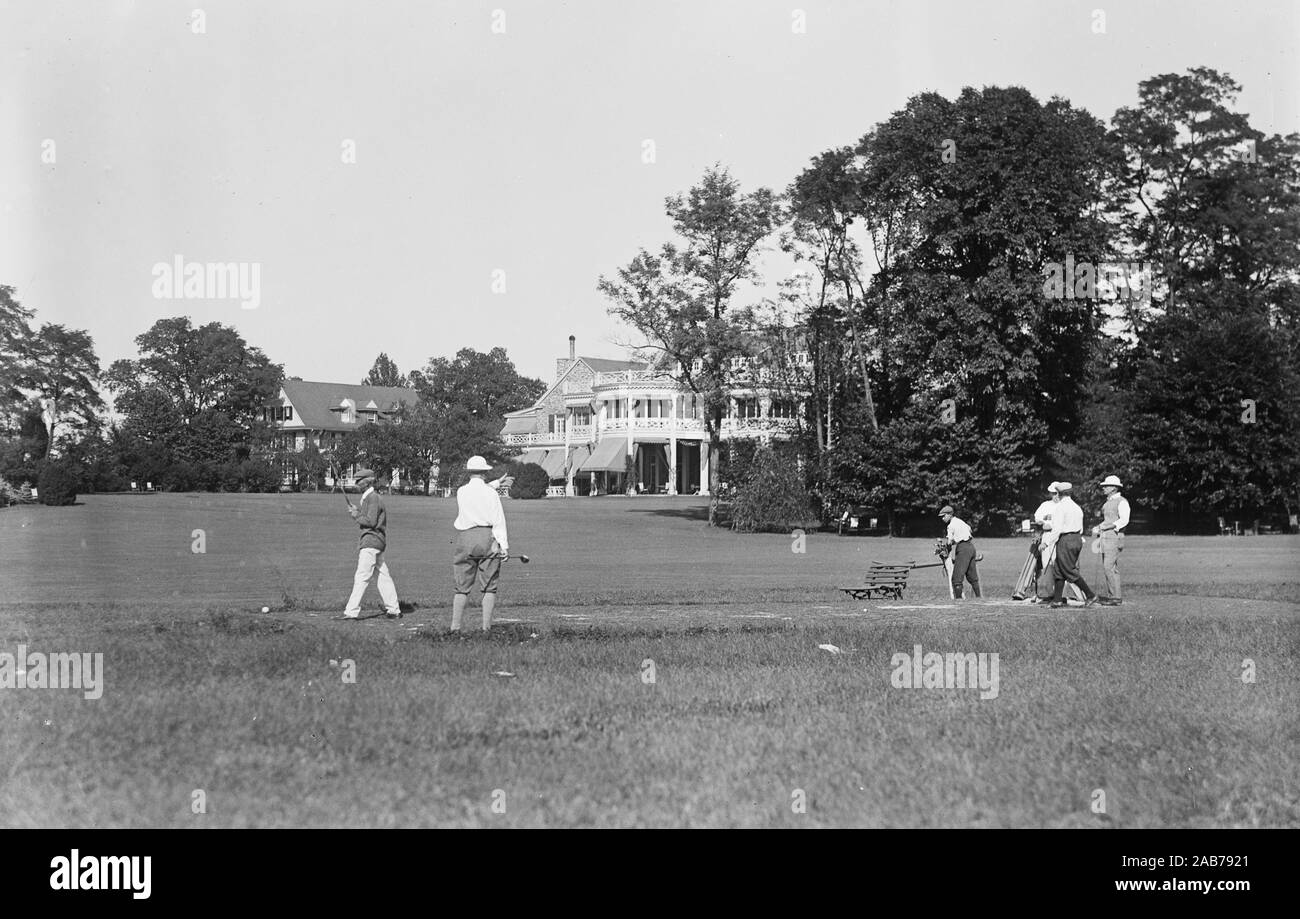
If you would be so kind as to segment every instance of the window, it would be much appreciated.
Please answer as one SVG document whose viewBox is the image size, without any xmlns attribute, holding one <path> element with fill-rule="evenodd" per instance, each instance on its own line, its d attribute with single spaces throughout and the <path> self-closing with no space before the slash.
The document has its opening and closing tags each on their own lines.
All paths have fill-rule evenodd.
<svg viewBox="0 0 1300 919">
<path fill-rule="evenodd" d="M 757 398 L 736 399 L 736 417 L 742 419 L 752 419 L 760 417 L 760 406 Z"/>
<path fill-rule="evenodd" d="M 793 419 L 798 417 L 798 405 L 794 400 L 782 399 L 772 400 L 770 408 L 770 417 L 784 419 Z"/>
<path fill-rule="evenodd" d="M 275 414 L 275 421 L 284 421 L 284 406 L 276 406 L 274 410 Z"/>
<path fill-rule="evenodd" d="M 564 433 L 564 416 L 560 414 L 552 414 L 548 416 L 548 429 L 551 434 Z"/>
<path fill-rule="evenodd" d="M 573 413 L 573 423 L 578 426 L 586 426 L 591 424 L 591 413 L 589 409 L 584 408 L 582 409 L 575 409 Z"/>
</svg>

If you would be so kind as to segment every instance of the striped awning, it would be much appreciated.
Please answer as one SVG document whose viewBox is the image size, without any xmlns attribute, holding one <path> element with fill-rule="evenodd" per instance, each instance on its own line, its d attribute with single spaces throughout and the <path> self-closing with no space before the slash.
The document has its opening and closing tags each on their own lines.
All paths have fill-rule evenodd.
<svg viewBox="0 0 1300 919">
<path fill-rule="evenodd" d="M 547 457 L 548 450 L 542 449 L 534 449 L 526 452 L 519 457 L 515 462 L 526 464 L 532 464 L 543 465 Z"/>
<path fill-rule="evenodd" d="M 541 465 L 551 479 L 559 479 L 564 477 L 565 469 L 565 449 L 554 449 L 549 451 Z"/>
<path fill-rule="evenodd" d="M 536 415 L 526 415 L 528 416 L 506 418 L 501 434 L 515 434 L 534 433 L 536 429 Z"/>
<path fill-rule="evenodd" d="M 585 473 L 602 471 L 611 472 L 621 472 L 625 470 L 627 451 L 627 441 L 623 438 L 610 438 L 599 442 L 590 456 L 583 464 L 580 471 Z"/>
</svg>

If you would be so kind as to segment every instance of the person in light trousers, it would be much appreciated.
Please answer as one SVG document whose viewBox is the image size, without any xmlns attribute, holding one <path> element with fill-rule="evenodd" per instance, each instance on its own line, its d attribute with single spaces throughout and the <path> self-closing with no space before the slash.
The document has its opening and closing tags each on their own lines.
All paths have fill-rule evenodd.
<svg viewBox="0 0 1300 919">
<path fill-rule="evenodd" d="M 374 574 L 378 571 L 378 588 L 388 618 L 397 619 L 402 616 L 396 587 L 383 555 L 386 548 L 386 506 L 374 488 L 375 473 L 367 468 L 357 471 L 357 486 L 365 489 L 358 505 L 349 505 L 349 513 L 360 527 L 358 559 L 353 588 L 342 617 L 348 619 L 360 619 L 360 603 Z"/>
</svg>

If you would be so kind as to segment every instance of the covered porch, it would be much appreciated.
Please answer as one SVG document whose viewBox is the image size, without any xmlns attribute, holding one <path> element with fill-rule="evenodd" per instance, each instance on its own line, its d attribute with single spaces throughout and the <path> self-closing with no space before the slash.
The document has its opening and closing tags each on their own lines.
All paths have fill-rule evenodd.
<svg viewBox="0 0 1300 919">
<path fill-rule="evenodd" d="M 677 440 L 653 437 L 632 439 L 615 437 L 600 440 L 591 448 L 579 448 L 572 462 L 568 493 L 576 495 L 638 494 L 689 495 L 706 492 L 708 477 L 707 452 L 699 441 Z"/>
</svg>

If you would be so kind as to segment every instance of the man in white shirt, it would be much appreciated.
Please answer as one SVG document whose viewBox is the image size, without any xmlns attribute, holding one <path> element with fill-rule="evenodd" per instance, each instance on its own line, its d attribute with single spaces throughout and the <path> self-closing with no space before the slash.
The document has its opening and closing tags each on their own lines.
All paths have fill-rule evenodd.
<svg viewBox="0 0 1300 919">
<path fill-rule="evenodd" d="M 952 550 L 953 565 L 951 576 L 952 594 L 954 599 L 963 599 L 963 580 L 970 582 L 975 598 L 981 597 L 981 590 L 975 558 L 976 554 L 970 526 L 955 515 L 953 507 L 949 505 L 942 508 L 940 514 L 946 525 L 946 537 Z"/>
<path fill-rule="evenodd" d="M 1099 537 L 1104 573 L 1108 596 L 1100 599 L 1101 605 L 1116 606 L 1121 604 L 1121 583 L 1117 560 L 1124 546 L 1124 528 L 1128 525 L 1130 518 L 1129 504 L 1120 492 L 1122 484 L 1118 476 L 1110 475 L 1101 484 L 1106 500 L 1102 510 L 1103 520 L 1101 524 L 1093 528 L 1093 535 Z"/>
<path fill-rule="evenodd" d="M 1082 536 L 1084 525 L 1083 510 L 1072 500 L 1072 485 L 1068 482 L 1057 482 L 1058 500 L 1052 516 L 1052 533 L 1055 538 L 1054 589 L 1051 607 L 1058 608 L 1068 605 L 1062 596 L 1066 582 L 1076 585 L 1084 593 L 1084 607 L 1095 605 L 1098 598 L 1085 581 L 1078 567 L 1078 560 L 1083 544 Z"/>
<path fill-rule="evenodd" d="M 499 494 L 484 480 L 491 467 L 483 456 L 470 457 L 466 468 L 471 474 L 471 480 L 457 490 L 458 515 L 454 523 L 453 575 L 455 582 L 451 631 L 459 633 L 468 595 L 477 580 L 482 593 L 482 631 L 490 630 L 495 603 L 500 564 L 503 557 L 508 554 L 508 536 L 504 513 Z"/>
</svg>

